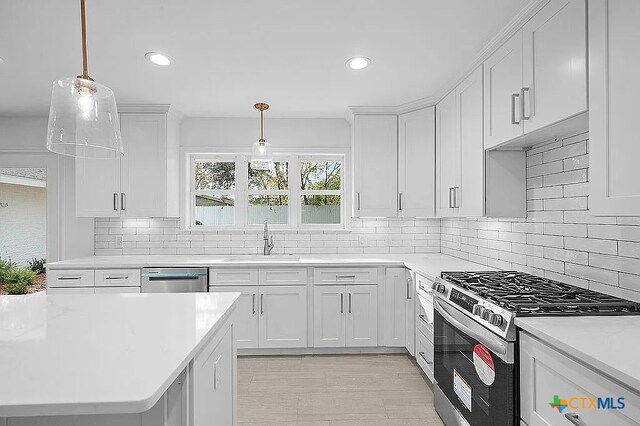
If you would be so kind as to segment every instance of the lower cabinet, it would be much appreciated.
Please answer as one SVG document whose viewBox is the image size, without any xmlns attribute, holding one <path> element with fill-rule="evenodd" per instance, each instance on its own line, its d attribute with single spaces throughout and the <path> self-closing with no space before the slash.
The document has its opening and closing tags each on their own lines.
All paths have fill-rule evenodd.
<svg viewBox="0 0 640 426">
<path fill-rule="evenodd" d="M 282 286 L 280 287 L 259 287 L 259 310 L 260 314 L 259 327 L 259 348 L 307 348 L 307 286 Z"/>
<path fill-rule="evenodd" d="M 212 287 L 209 291 L 216 292 L 240 292 L 241 295 L 237 302 L 237 306 L 233 315 L 234 333 L 237 348 L 259 348 L 259 326 L 260 316 L 258 308 L 258 302 L 260 294 L 258 290 L 258 286 L 220 286 L 218 287 Z"/>
<path fill-rule="evenodd" d="M 233 343 L 233 329 L 229 328 L 222 337 L 215 338 L 194 358 L 191 373 L 192 396 L 191 401 L 191 426 L 228 426 L 237 424 L 236 413 L 236 358 Z"/>
<path fill-rule="evenodd" d="M 416 331 L 416 360 L 418 364 L 422 369 L 432 383 L 434 382 L 434 347 L 433 342 L 428 339 L 421 331 Z"/>
<path fill-rule="evenodd" d="M 314 347 L 366 347 L 378 345 L 377 335 L 378 301 L 376 285 L 328 285 L 328 286 L 314 286 Z"/>
<path fill-rule="evenodd" d="M 530 426 L 563 425 L 637 425 L 640 418 L 640 395 L 600 374 L 591 367 L 581 363 L 522 331 L 519 336 L 520 348 L 520 394 L 521 420 Z M 584 398 L 599 398 L 612 409 L 589 409 L 582 406 Z M 548 406 L 557 398 L 563 399 L 568 406 L 560 412 Z M 620 406 L 620 398 L 624 398 L 624 409 L 614 409 Z"/>
<path fill-rule="evenodd" d="M 415 279 L 416 275 L 414 272 L 407 270 L 407 296 L 405 302 L 405 346 L 408 352 L 413 356 L 415 356 L 415 341 L 416 335 L 415 314 L 416 304 Z"/>
<path fill-rule="evenodd" d="M 384 346 L 391 347 L 406 347 L 407 335 L 407 324 L 406 317 L 407 305 L 412 291 L 410 282 L 411 278 L 408 270 L 404 268 L 387 268 L 385 277 L 384 296 Z"/>
</svg>

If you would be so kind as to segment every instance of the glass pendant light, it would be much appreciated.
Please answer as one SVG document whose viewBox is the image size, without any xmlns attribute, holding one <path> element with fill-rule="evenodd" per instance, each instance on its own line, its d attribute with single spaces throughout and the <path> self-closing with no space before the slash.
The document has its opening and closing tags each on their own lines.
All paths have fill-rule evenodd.
<svg viewBox="0 0 640 426">
<path fill-rule="evenodd" d="M 89 76 L 88 70 L 86 14 L 86 0 L 81 0 L 82 56 L 83 67 L 81 75 L 54 81 L 51 100 L 47 137 L 47 149 L 58 154 L 88 158 L 116 158 L 124 154 L 115 98 L 113 92 L 107 87 L 97 83 Z"/>
<path fill-rule="evenodd" d="M 260 139 L 256 142 L 253 143 L 252 151 L 252 155 L 250 163 L 251 168 L 255 170 L 271 170 L 273 167 L 273 161 L 271 157 L 271 144 L 267 143 L 264 138 L 264 111 L 268 109 L 269 105 L 265 103 L 256 103 L 254 107 L 260 111 Z"/>
</svg>

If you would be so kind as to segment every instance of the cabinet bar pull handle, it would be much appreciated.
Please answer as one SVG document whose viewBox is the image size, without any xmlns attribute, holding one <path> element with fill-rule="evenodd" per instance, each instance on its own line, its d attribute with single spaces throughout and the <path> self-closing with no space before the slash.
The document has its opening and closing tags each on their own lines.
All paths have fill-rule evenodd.
<svg viewBox="0 0 640 426">
<path fill-rule="evenodd" d="M 355 279 L 356 276 L 354 275 L 336 275 L 336 279 Z"/>
<path fill-rule="evenodd" d="M 516 106 L 516 98 L 517 98 L 521 97 L 519 93 L 515 93 L 511 95 L 511 124 L 516 125 L 520 125 L 520 121 L 516 121 L 516 110 L 515 112 Z"/>
<path fill-rule="evenodd" d="M 402 211 L 403 209 L 403 193 L 399 193 L 399 211 Z"/>
<path fill-rule="evenodd" d="M 109 276 L 104 279 L 108 280 L 125 280 L 129 278 L 129 276 Z"/>
<path fill-rule="evenodd" d="M 348 302 L 349 308 L 349 313 L 353 312 L 352 311 L 352 302 L 351 304 L 352 299 L 352 295 L 353 294 L 349 293 L 349 298 Z"/>
<path fill-rule="evenodd" d="M 454 208 L 453 199 L 453 193 L 454 187 L 450 187 L 449 190 L 449 208 Z"/>
<path fill-rule="evenodd" d="M 407 299 L 410 300 L 412 299 L 411 294 L 411 290 L 412 278 L 410 277 L 408 278 L 407 279 Z"/>
<path fill-rule="evenodd" d="M 118 195 L 119 194 L 115 193 L 113 195 L 113 208 L 116 212 L 118 209 Z"/>
<path fill-rule="evenodd" d="M 431 362 L 427 360 L 425 356 L 425 352 L 419 352 L 419 354 L 423 359 L 425 362 L 426 363 L 429 365 L 433 364 L 432 360 Z"/>
<path fill-rule="evenodd" d="M 340 307 L 341 313 L 344 313 L 344 295 L 342 292 L 340 295 Z"/>
<path fill-rule="evenodd" d="M 252 295 L 252 314 L 256 315 L 254 314 L 256 313 L 255 306 L 255 296 L 257 295 L 253 294 Z"/>
<path fill-rule="evenodd" d="M 79 276 L 62 276 L 57 278 L 59 279 L 57 280 L 79 280 L 82 278 Z"/>
<path fill-rule="evenodd" d="M 262 315 L 264 311 L 263 307 L 264 308 L 263 298 L 264 294 L 261 294 L 260 297 L 260 312 Z"/>
<path fill-rule="evenodd" d="M 357 210 L 360 211 L 361 209 L 360 194 L 358 191 L 357 196 Z"/>
<path fill-rule="evenodd" d="M 121 210 L 126 210 L 126 195 L 125 193 L 121 193 Z"/>
<path fill-rule="evenodd" d="M 426 324 L 430 326 L 433 324 L 427 320 L 425 315 L 420 314 L 420 315 L 417 316 Z"/>
<path fill-rule="evenodd" d="M 568 421 L 577 426 L 586 426 L 586 424 L 580 419 L 578 414 L 576 413 L 565 413 L 565 417 Z"/>
<path fill-rule="evenodd" d="M 460 187 L 454 187 L 454 208 L 458 208 L 460 207 L 459 205 L 458 194 Z"/>
<path fill-rule="evenodd" d="M 521 118 L 523 121 L 526 120 L 530 120 L 531 117 L 526 115 L 526 102 L 525 93 L 529 92 L 530 89 L 527 87 L 525 87 L 521 89 L 521 97 L 520 102 L 521 100 Z"/>
</svg>

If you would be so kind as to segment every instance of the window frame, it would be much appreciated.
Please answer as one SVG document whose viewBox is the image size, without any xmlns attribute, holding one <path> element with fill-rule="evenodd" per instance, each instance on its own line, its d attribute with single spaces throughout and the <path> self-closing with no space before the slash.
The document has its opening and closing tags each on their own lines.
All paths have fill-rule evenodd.
<svg viewBox="0 0 640 426">
<path fill-rule="evenodd" d="M 288 161 L 288 191 L 268 190 L 249 190 L 248 171 L 251 155 L 247 153 L 236 153 L 230 149 L 208 153 L 204 150 L 181 149 L 184 169 L 182 184 L 183 190 L 181 227 L 187 231 L 215 232 L 220 231 L 256 231 L 262 229 L 262 224 L 248 224 L 248 211 L 249 195 L 285 195 L 289 196 L 288 224 L 269 224 L 270 228 L 286 231 L 294 231 L 305 230 L 319 232 L 329 230 L 333 232 L 350 231 L 350 218 L 348 214 L 351 203 L 347 196 L 351 188 L 349 168 L 349 151 L 342 148 L 336 148 L 331 154 L 324 150 L 320 153 L 313 153 L 313 149 L 301 154 L 286 152 L 274 153 L 273 161 Z M 225 225 L 195 225 L 195 193 L 234 195 L 235 199 L 234 223 Z M 301 186 L 300 169 L 304 161 L 338 161 L 342 163 L 340 171 L 341 190 L 302 190 Z M 235 162 L 235 190 L 195 190 L 195 163 L 203 161 L 220 161 Z M 303 194 L 312 195 L 340 195 L 340 224 L 302 224 L 302 198 Z"/>
</svg>

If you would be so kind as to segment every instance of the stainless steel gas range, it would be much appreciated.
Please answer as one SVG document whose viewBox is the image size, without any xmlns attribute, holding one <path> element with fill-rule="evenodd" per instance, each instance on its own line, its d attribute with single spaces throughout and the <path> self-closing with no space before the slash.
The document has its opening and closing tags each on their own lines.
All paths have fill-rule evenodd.
<svg viewBox="0 0 640 426">
<path fill-rule="evenodd" d="M 524 273 L 508 271 L 489 272 L 443 272 L 433 285 L 434 303 L 434 369 L 436 385 L 434 389 L 435 407 L 447 426 L 458 425 L 484 426 L 515 425 L 519 423 L 518 359 L 517 346 L 518 332 L 514 322 L 516 317 L 527 316 L 598 315 L 626 315 L 640 314 L 640 304 L 604 294 Z"/>
</svg>

